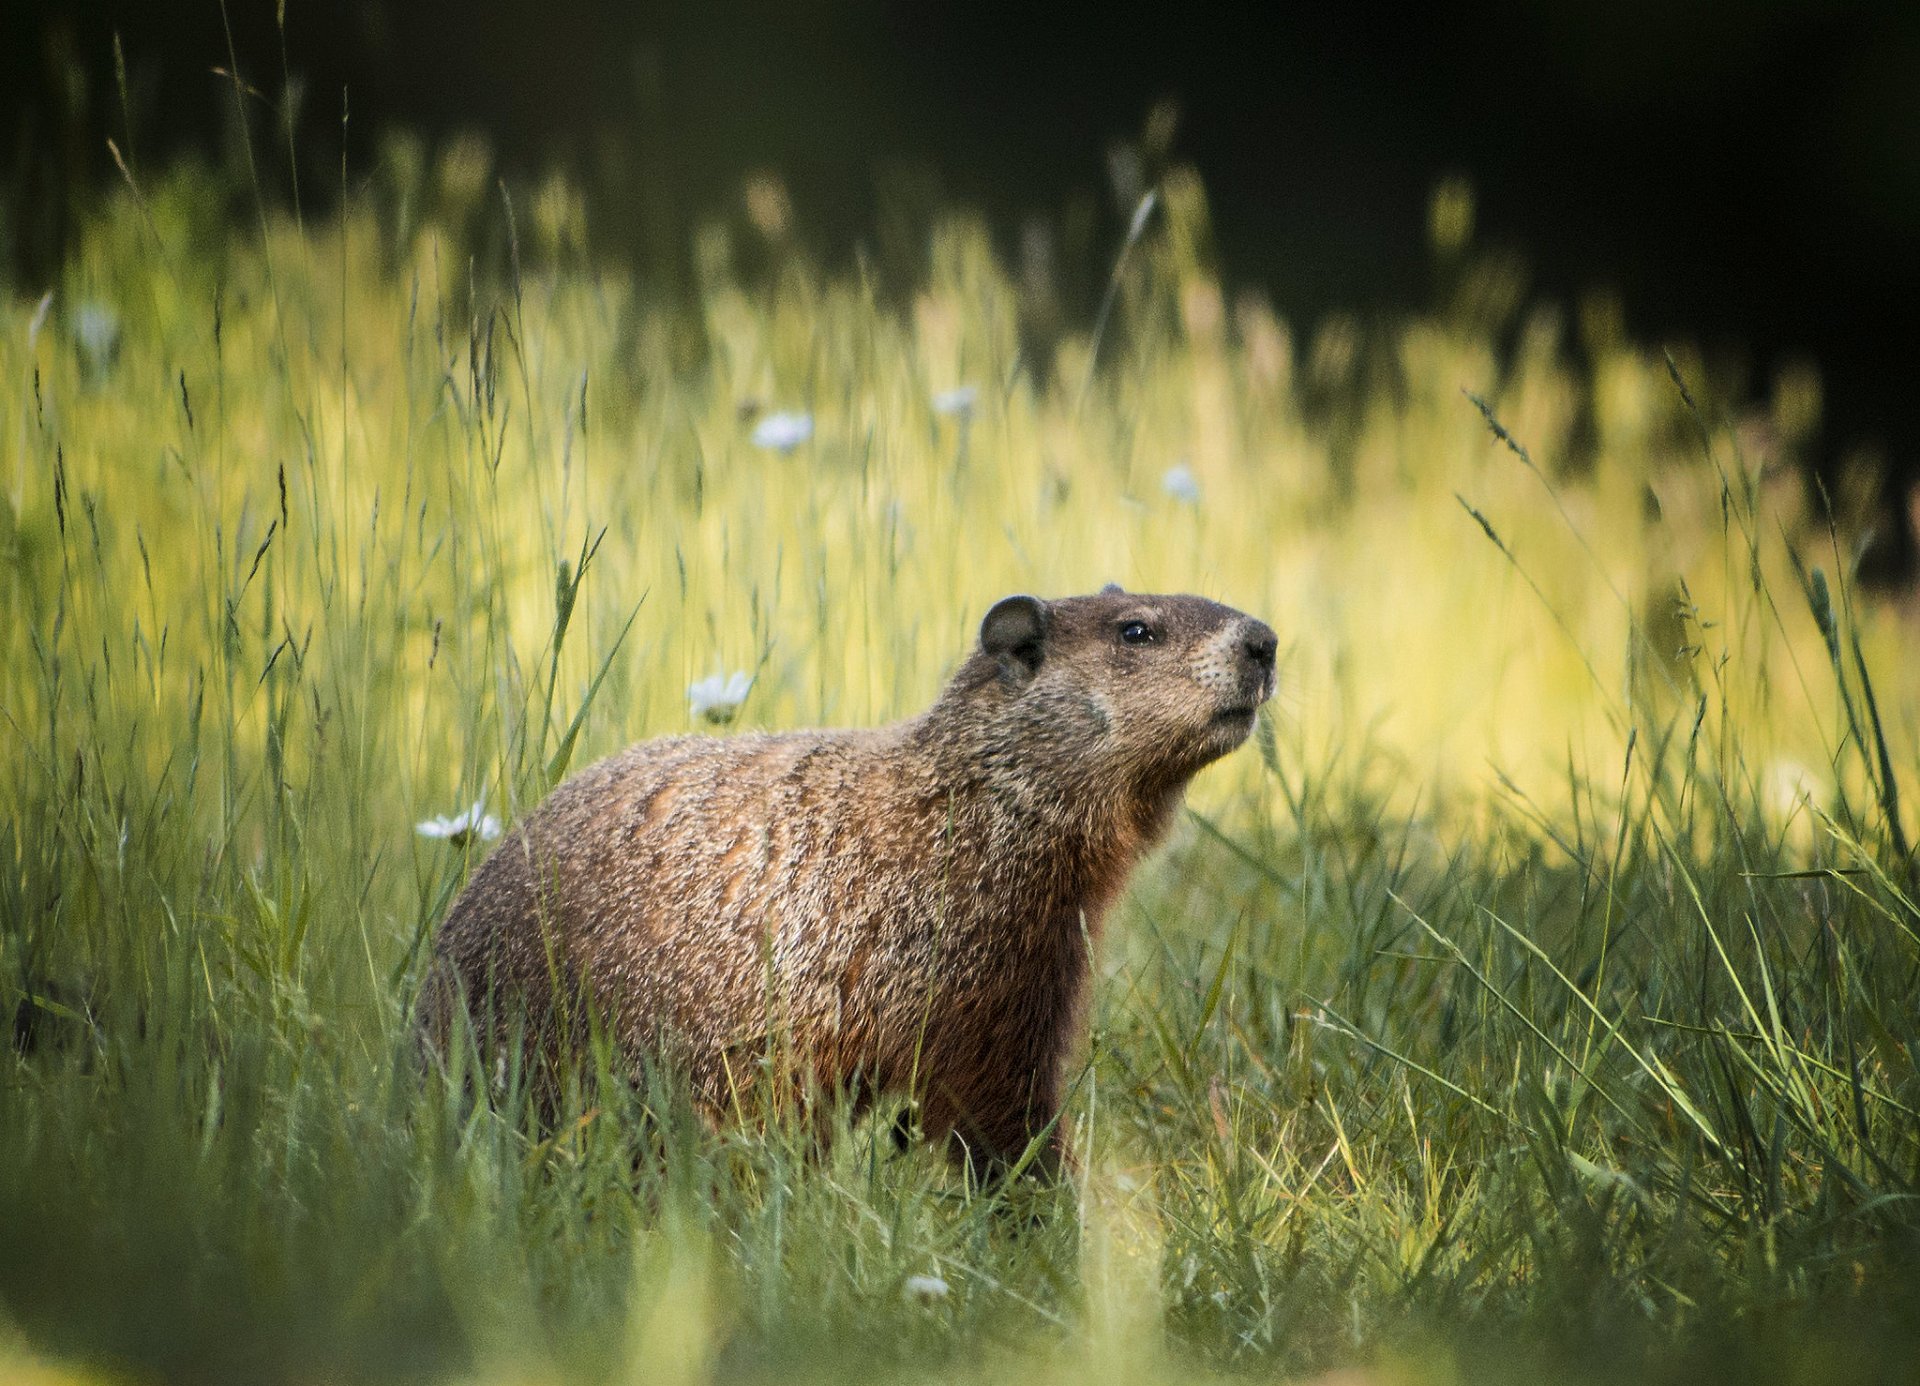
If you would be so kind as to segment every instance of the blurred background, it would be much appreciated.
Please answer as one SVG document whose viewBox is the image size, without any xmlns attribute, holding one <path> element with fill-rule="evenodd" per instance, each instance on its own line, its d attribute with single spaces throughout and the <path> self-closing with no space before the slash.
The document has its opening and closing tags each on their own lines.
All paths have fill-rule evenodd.
<svg viewBox="0 0 1920 1386">
<path fill-rule="evenodd" d="M 1472 188 L 1475 243 L 1508 252 L 1529 277 L 1527 296 L 1620 315 L 1631 335 L 1697 344 L 1726 397 L 1763 393 L 1782 371 L 1819 370 L 1820 428 L 1805 451 L 1826 480 L 1869 475 L 1882 530 L 1865 545 L 1864 579 L 1901 582 L 1915 565 L 1905 512 L 1920 450 L 1911 329 L 1920 297 L 1920 8 L 1897 0 L 1754 0 L 1739 4 L 1629 0 L 1579 7 L 1534 0 L 1407 7 L 1378 0 L 1304 6 L 1051 6 L 887 0 L 547 0 L 537 5 L 445 0 L 13 0 L 0 53 L 0 128 L 6 131 L 0 261 L 18 293 L 39 295 L 90 203 L 120 178 L 109 139 L 136 171 L 189 153 L 230 171 L 238 211 L 259 183 L 273 199 L 320 209 L 374 175 L 382 142 L 397 128 L 415 133 L 426 158 L 465 136 L 509 185 L 559 169 L 585 194 L 592 255 L 624 260 L 663 296 L 682 291 L 695 226 L 740 208 L 743 185 L 763 190 L 758 210 L 827 266 L 867 264 L 884 292 L 918 272 L 933 211 L 968 204 L 984 214 L 1009 260 L 1046 277 L 1060 322 L 1085 327 L 1136 199 L 1170 159 L 1193 164 L 1208 184 L 1223 281 L 1266 291 L 1282 314 L 1307 328 L 1335 310 L 1382 318 L 1432 302 L 1438 287 L 1427 212 L 1435 187 L 1456 179 Z M 259 159 L 248 171 L 226 69 L 237 63 Z"/>
</svg>

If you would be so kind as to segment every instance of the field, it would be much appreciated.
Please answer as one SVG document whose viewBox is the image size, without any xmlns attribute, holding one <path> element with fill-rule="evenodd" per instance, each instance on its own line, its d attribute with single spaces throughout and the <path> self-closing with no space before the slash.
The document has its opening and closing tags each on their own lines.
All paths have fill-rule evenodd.
<svg viewBox="0 0 1920 1386">
<path fill-rule="evenodd" d="M 1901 826 L 1920 791 L 1920 667 L 1914 606 L 1854 590 L 1849 492 L 1824 506 L 1796 464 L 1819 414 L 1817 379 L 1787 373 L 1749 404 L 1687 352 L 1632 340 L 1603 299 L 1569 312 L 1530 302 L 1512 265 L 1475 249 L 1463 192 L 1436 200 L 1432 308 L 1402 321 L 1291 325 L 1267 302 L 1222 290 L 1199 182 L 1176 172 L 1095 275 L 1112 293 L 1097 326 L 1036 342 L 1033 285 L 964 214 L 935 219 L 912 284 L 809 260 L 768 185 L 694 246 L 691 307 L 592 259 L 579 199 L 559 180 L 508 201 L 472 146 L 426 160 L 396 145 L 338 217 L 297 219 L 189 169 L 127 183 L 59 281 L 0 301 L 0 993 L 15 1039 L 0 1055 L 0 1372 L 22 1380 L 1174 1381 L 1201 1377 L 1383 1381 L 1910 1381 L 1920 1332 L 1920 871 Z M 431 931 L 486 842 L 418 827 L 475 805 L 511 824 L 564 774 L 635 738 L 697 727 L 690 686 L 739 671 L 749 686 L 729 729 L 882 722 L 926 705 L 999 595 L 1089 591 L 1109 581 L 1230 601 L 1282 633 L 1282 691 L 1251 746 L 1200 776 L 1176 832 L 1111 919 L 1074 1115 L 1080 1171 L 1062 1188 L 970 1189 L 930 1152 L 894 1153 L 886 1119 L 844 1131 L 824 1160 L 786 1128 L 705 1130 L 669 1090 L 608 1088 L 543 1134 L 520 1103 L 475 1110 L 414 1062 L 408 1018 Z"/>
</svg>

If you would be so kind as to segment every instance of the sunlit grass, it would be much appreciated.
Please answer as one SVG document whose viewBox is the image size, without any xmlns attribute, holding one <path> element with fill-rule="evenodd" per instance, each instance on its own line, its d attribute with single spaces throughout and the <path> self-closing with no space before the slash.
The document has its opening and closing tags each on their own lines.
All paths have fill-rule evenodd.
<svg viewBox="0 0 1920 1386">
<path fill-rule="evenodd" d="M 0 764 L 11 809 L 0 881 L 0 993 L 21 1042 L 0 1061 L 0 1361 L 116 1364 L 197 1380 L 352 1375 L 1149 1379 L 1360 1364 L 1383 1377 L 1832 1378 L 1888 1372 L 1912 1344 L 1920 1138 L 1916 877 L 1892 809 L 1914 801 L 1920 681 L 1911 615 L 1862 598 L 1795 465 L 1817 407 L 1791 378 L 1754 414 L 1730 419 L 1697 361 L 1632 342 L 1602 306 L 1560 319 L 1436 212 L 1436 307 L 1390 328 L 1333 320 L 1300 335 L 1262 302 L 1222 293 L 1197 182 L 1177 173 L 1120 265 L 1102 337 L 1067 337 L 1043 380 L 1022 335 L 1021 287 L 965 218 L 933 229 L 922 285 L 905 301 L 724 226 L 701 238 L 695 310 L 582 257 L 576 201 L 557 182 L 511 217 L 463 151 L 432 174 L 394 158 L 337 222 L 234 230 L 192 173 L 123 198 L 90 232 L 42 317 L 36 295 L 0 308 L 0 439 L 10 454 L 0 576 Z M 715 722 L 708 693 L 744 693 L 727 727 L 875 723 L 925 706 L 999 595 L 1088 591 L 1106 582 L 1209 594 L 1267 618 L 1286 646 L 1280 706 L 1252 747 L 1200 778 L 1186 819 L 1115 918 L 1075 1122 L 1083 1171 L 1070 1188 L 981 1197 L 876 1125 L 812 1160 L 791 1131 L 703 1132 L 665 1090 L 610 1091 L 552 1131 L 459 1104 L 411 1063 L 406 1017 L 428 934 L 485 844 L 415 826 L 484 806 L 511 822 L 568 771 L 628 741 Z"/>
</svg>

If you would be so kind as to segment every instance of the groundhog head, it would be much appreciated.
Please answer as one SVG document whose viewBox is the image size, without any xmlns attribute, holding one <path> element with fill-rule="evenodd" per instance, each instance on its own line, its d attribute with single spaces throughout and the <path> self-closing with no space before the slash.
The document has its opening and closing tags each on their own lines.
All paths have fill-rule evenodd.
<svg viewBox="0 0 1920 1386">
<path fill-rule="evenodd" d="M 1276 636 L 1264 623 L 1229 607 L 1196 596 L 1133 594 L 1111 585 L 1098 594 L 1047 601 L 1023 594 L 996 602 L 981 625 L 979 646 L 954 681 L 977 710 L 986 712 L 998 741 L 993 754 L 1028 766 L 1053 765 L 1086 788 L 1140 792 L 1176 788 L 1202 767 L 1239 746 L 1252 731 L 1258 706 L 1275 692 Z"/>
</svg>

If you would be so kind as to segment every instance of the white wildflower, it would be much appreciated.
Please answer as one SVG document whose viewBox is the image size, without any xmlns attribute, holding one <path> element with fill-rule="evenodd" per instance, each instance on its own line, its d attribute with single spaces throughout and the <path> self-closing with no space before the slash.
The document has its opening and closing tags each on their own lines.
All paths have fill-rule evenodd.
<svg viewBox="0 0 1920 1386">
<path fill-rule="evenodd" d="M 750 691 L 751 681 L 747 673 L 736 671 L 729 676 L 717 674 L 696 681 L 689 686 L 690 709 L 693 716 L 715 724 L 729 723 Z"/>
<path fill-rule="evenodd" d="M 462 845 L 474 837 L 484 841 L 493 841 L 501 835 L 501 824 L 497 817 L 485 812 L 485 799 L 477 799 L 465 810 L 451 817 L 437 816 L 416 824 L 416 832 L 423 837 L 448 840 L 455 845 Z"/>
<path fill-rule="evenodd" d="M 107 305 L 94 300 L 79 306 L 74 319 L 74 335 L 84 369 L 91 375 L 101 376 L 112 367 L 118 357 L 121 341 L 121 325 L 117 313 Z"/>
<path fill-rule="evenodd" d="M 801 412 L 775 412 L 765 416 L 756 425 L 752 434 L 752 440 L 756 446 L 789 454 L 812 436 L 814 425 L 812 415 Z"/>
<path fill-rule="evenodd" d="M 964 385 L 938 392 L 932 396 L 931 407 L 936 414 L 967 419 L 972 415 L 978 400 L 978 387 L 971 385 Z"/>
<path fill-rule="evenodd" d="M 1161 480 L 1161 488 L 1164 494 L 1183 503 L 1198 504 L 1201 494 L 1199 483 L 1190 467 L 1184 463 L 1178 463 L 1164 473 Z"/>
<path fill-rule="evenodd" d="M 930 1305 L 944 1300 L 950 1292 L 949 1283 L 937 1275 L 912 1275 L 904 1283 L 904 1290 L 907 1297 L 920 1303 Z"/>
</svg>

